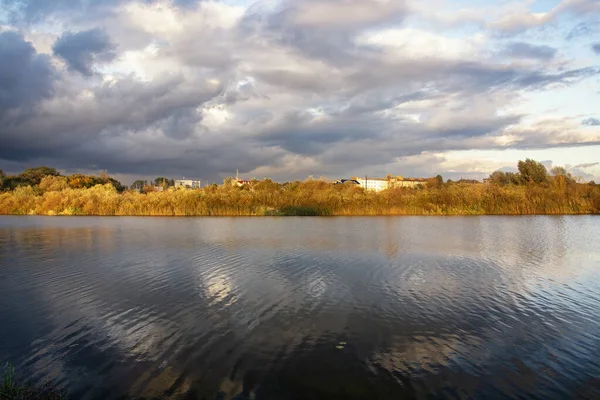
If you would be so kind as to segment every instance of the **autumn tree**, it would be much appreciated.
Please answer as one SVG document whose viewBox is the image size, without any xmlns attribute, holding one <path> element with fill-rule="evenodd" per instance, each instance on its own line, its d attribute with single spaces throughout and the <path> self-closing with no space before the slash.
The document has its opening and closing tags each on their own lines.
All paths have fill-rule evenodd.
<svg viewBox="0 0 600 400">
<path fill-rule="evenodd" d="M 69 187 L 76 189 L 86 188 L 90 188 L 94 186 L 100 182 L 96 177 L 83 175 L 84 174 L 74 174 L 68 177 L 68 183 Z"/>
<path fill-rule="evenodd" d="M 440 174 L 435 177 L 427 179 L 427 186 L 431 188 L 439 188 L 443 186 L 444 182 L 443 178 Z"/>
<path fill-rule="evenodd" d="M 69 187 L 68 182 L 66 177 L 60 176 L 56 176 L 48 175 L 43 177 L 39 184 L 39 188 L 45 192 L 60 191 Z"/>
</svg>

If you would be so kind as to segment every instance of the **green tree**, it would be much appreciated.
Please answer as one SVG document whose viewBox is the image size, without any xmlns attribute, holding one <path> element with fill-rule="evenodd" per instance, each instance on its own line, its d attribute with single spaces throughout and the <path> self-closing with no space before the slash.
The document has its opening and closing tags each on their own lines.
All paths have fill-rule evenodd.
<svg viewBox="0 0 600 400">
<path fill-rule="evenodd" d="M 504 185 L 508 184 L 508 179 L 506 173 L 502 171 L 497 170 L 490 175 L 489 178 L 492 183 L 498 185 Z"/>
<path fill-rule="evenodd" d="M 167 177 L 158 176 L 160 177 L 155 178 L 154 181 L 154 185 L 162 187 L 166 189 L 166 188 L 174 186 L 174 180 L 166 178 Z"/>
<path fill-rule="evenodd" d="M 567 175 L 567 171 L 566 170 L 564 167 L 556 166 L 551 169 L 551 175 L 554 176 L 565 176 Z"/>
<path fill-rule="evenodd" d="M 567 170 L 563 167 L 562 167 L 556 166 L 558 167 L 553 167 L 551 171 L 551 175 L 556 179 L 563 176 L 567 183 L 575 183 L 575 180 L 571 173 L 567 172 Z"/>
<path fill-rule="evenodd" d="M 40 181 L 45 176 L 59 176 L 60 174 L 56 169 L 45 166 L 39 166 L 41 167 L 29 168 L 23 171 L 19 176 L 23 181 L 32 186 L 39 185 Z"/>
<path fill-rule="evenodd" d="M 544 165 L 534 160 L 528 158 L 524 161 L 518 161 L 518 169 L 520 173 L 522 180 L 526 183 L 542 183 L 548 181 L 548 173 Z"/>
<path fill-rule="evenodd" d="M 144 189 L 145 186 L 147 186 L 147 180 L 135 180 L 131 186 L 131 189 L 141 190 Z"/>
<path fill-rule="evenodd" d="M 523 181 L 522 176 L 518 173 L 511 172 L 507 172 L 506 175 L 508 183 L 509 184 L 515 185 L 519 185 L 523 183 Z"/>
<path fill-rule="evenodd" d="M 126 190 L 126 186 L 121 184 L 122 183 L 112 177 L 108 177 L 107 180 L 102 184 L 106 184 L 107 183 L 111 185 L 119 192 Z"/>
</svg>

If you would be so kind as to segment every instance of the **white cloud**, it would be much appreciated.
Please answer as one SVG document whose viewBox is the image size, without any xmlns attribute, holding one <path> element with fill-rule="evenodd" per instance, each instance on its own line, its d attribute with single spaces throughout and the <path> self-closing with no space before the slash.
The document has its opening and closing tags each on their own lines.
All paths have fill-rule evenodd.
<svg viewBox="0 0 600 400">
<path fill-rule="evenodd" d="M 301 1 L 293 5 L 294 11 L 292 21 L 300 26 L 313 27 L 345 27 L 349 28 L 376 23 L 388 18 L 392 15 L 399 13 L 403 13 L 406 9 L 404 0 L 343 0 L 339 1 L 331 0 L 310 0 L 308 1 Z"/>
<path fill-rule="evenodd" d="M 432 57 L 437 58 L 460 59 L 474 59 L 485 54 L 486 35 L 481 34 L 477 34 L 472 37 L 465 37 L 453 38 L 418 29 L 410 28 L 403 29 L 389 29 L 366 33 L 357 38 L 357 44 L 377 46 L 386 50 L 390 53 L 409 58 L 425 58 Z"/>
</svg>

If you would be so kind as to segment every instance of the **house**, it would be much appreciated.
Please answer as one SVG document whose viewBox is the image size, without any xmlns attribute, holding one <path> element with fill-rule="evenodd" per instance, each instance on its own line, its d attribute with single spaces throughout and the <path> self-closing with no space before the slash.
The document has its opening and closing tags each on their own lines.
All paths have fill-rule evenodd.
<svg viewBox="0 0 600 400">
<path fill-rule="evenodd" d="M 184 179 L 180 180 L 175 180 L 173 185 L 177 188 L 181 187 L 189 189 L 197 189 L 201 187 L 201 181 L 199 180 L 187 180 Z"/>
<path fill-rule="evenodd" d="M 427 179 L 423 178 L 405 178 L 401 176 L 397 176 L 391 181 L 394 187 L 409 187 L 413 188 L 423 184 L 423 186 L 427 185 Z"/>
<path fill-rule="evenodd" d="M 237 178 L 232 180 L 232 184 L 233 186 L 237 186 L 252 185 L 252 182 L 248 180 L 240 179 Z"/>
</svg>

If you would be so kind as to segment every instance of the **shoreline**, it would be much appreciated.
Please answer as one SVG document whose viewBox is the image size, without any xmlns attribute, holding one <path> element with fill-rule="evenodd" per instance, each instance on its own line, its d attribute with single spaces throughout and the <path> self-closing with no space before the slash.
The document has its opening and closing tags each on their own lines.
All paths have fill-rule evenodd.
<svg viewBox="0 0 600 400">
<path fill-rule="evenodd" d="M 49 217 L 68 218 L 95 217 L 118 218 L 124 217 L 141 218 L 233 218 L 317 218 L 368 217 L 467 217 L 498 216 L 511 217 L 542 216 L 600 216 L 600 212 L 587 212 L 585 213 L 523 213 L 519 214 L 513 213 L 499 213 L 463 214 L 458 213 L 448 214 L 435 214 L 431 213 L 427 214 L 407 214 L 392 213 L 386 214 L 342 214 L 320 215 L 269 215 L 247 214 L 221 214 L 175 215 L 159 214 L 161 215 L 135 214 L 85 214 L 71 215 L 49 214 L 0 214 L 0 217 Z"/>
</svg>

